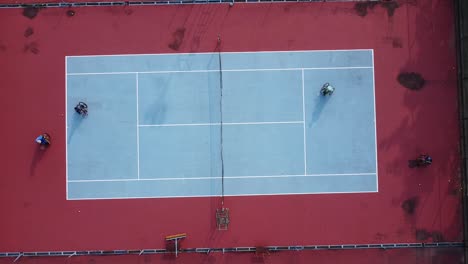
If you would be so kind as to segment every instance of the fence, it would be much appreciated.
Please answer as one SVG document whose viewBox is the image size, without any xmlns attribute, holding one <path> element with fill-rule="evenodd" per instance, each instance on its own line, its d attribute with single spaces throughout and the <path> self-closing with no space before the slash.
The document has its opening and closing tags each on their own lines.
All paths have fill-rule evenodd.
<svg viewBox="0 0 468 264">
<path fill-rule="evenodd" d="M 41 2 L 36 2 L 32 0 L 22 0 L 25 2 L 2 3 L 0 2 L 0 8 L 39 8 L 62 7 L 66 8 L 73 7 L 86 7 L 109 6 L 138 6 L 169 5 L 192 4 L 218 4 L 251 3 L 266 3 L 299 2 L 390 2 L 394 0 L 167 0 L 145 1 L 114 1 L 86 0 L 73 0 L 69 1 L 63 0 L 52 0 Z"/>
<path fill-rule="evenodd" d="M 442 242 L 438 243 L 397 243 L 375 244 L 357 244 L 335 245 L 306 245 L 284 246 L 245 247 L 223 248 L 189 248 L 181 249 L 178 254 L 189 253 L 207 254 L 214 253 L 259 253 L 257 252 L 268 253 L 290 251 L 300 251 L 335 250 L 358 250 L 383 249 L 387 250 L 409 248 L 457 248 L 464 247 L 464 243 L 458 242 Z M 166 249 L 139 249 L 137 250 L 102 250 L 80 251 L 61 251 L 39 252 L 0 252 L 0 258 L 13 258 L 15 262 L 23 257 L 63 257 L 86 256 L 136 255 L 169 254 L 174 254 L 173 251 Z"/>
<path fill-rule="evenodd" d="M 459 104 L 460 130 L 460 141 L 461 169 L 463 192 L 462 202 L 463 206 L 463 214 L 465 250 L 465 263 L 467 263 L 468 257 L 468 249 L 466 246 L 466 242 L 468 238 L 468 201 L 467 190 L 468 183 L 467 179 L 468 165 L 468 129 L 467 131 L 468 125 L 468 2 L 465 0 L 455 0 L 455 14 L 457 33 L 457 42 L 458 78 Z"/>
</svg>

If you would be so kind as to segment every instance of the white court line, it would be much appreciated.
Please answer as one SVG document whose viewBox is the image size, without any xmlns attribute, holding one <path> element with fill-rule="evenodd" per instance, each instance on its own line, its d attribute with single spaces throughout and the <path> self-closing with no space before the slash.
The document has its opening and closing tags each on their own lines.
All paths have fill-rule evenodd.
<svg viewBox="0 0 468 264">
<path fill-rule="evenodd" d="M 116 72 L 97 72 L 75 73 L 68 73 L 67 75 L 73 76 L 86 75 L 104 75 L 137 74 L 135 73 L 144 74 L 156 74 L 179 73 L 198 73 L 215 72 L 219 72 L 219 68 L 218 70 L 177 70 L 155 71 L 138 71 Z M 248 69 L 223 69 L 222 72 L 246 72 L 267 71 L 289 71 L 312 70 L 338 70 L 361 69 L 372 69 L 372 66 L 356 66 L 354 67 L 327 67 L 305 68 L 270 68 Z"/>
<path fill-rule="evenodd" d="M 190 55 L 217 55 L 217 52 L 201 52 L 199 53 L 166 53 L 144 54 L 120 54 L 98 55 L 79 55 L 67 56 L 72 58 L 89 57 L 107 57 L 130 56 L 167 56 Z M 280 51 L 256 51 L 234 52 L 222 52 L 222 54 L 242 54 L 263 53 L 299 53 L 303 52 L 312 53 L 319 53 L 324 52 L 322 53 L 339 52 L 370 51 L 373 49 L 345 49 L 341 50 L 302 50 Z"/>
<path fill-rule="evenodd" d="M 68 141 L 68 118 L 67 111 L 68 107 L 67 102 L 68 97 L 67 96 L 67 87 L 68 83 L 67 78 L 68 80 L 67 71 L 67 56 L 65 56 L 65 113 L 64 111 L 65 119 L 65 132 L 66 130 L 65 139 L 65 147 L 66 167 L 66 200 L 68 200 Z"/>
<path fill-rule="evenodd" d="M 137 72 L 136 75 L 136 122 L 137 136 L 136 134 L 137 140 L 137 172 L 138 180 L 140 177 L 140 161 L 139 157 L 140 155 L 139 136 L 139 85 L 138 80 L 139 82 L 139 76 Z"/>
<path fill-rule="evenodd" d="M 373 89 L 373 93 L 374 105 L 373 103 L 374 111 L 374 129 L 375 135 L 374 133 L 375 145 L 375 158 L 376 182 L 376 187 L 377 193 L 379 189 L 378 178 L 378 162 L 377 143 L 377 137 L 376 118 L 377 118 L 376 113 L 376 98 L 375 79 L 374 60 L 374 50 L 372 49 L 372 74 Z"/>
<path fill-rule="evenodd" d="M 68 73 L 68 75 L 110 75 L 129 74 L 150 74 L 171 73 L 198 73 L 215 72 L 219 72 L 219 70 L 165 70 L 163 71 L 135 71 L 115 72 L 95 72 L 75 73 Z"/>
<path fill-rule="evenodd" d="M 246 72 L 265 71 L 292 71 L 313 70 L 338 70 L 359 69 L 369 69 L 373 67 L 369 66 L 348 66 L 346 67 L 320 67 L 300 68 L 269 68 L 249 69 L 226 69 L 222 71 L 225 72 Z"/>
<path fill-rule="evenodd" d="M 345 173 L 343 174 L 311 174 L 305 175 L 301 174 L 293 175 L 279 175 L 257 176 L 225 176 L 224 179 L 244 179 L 265 178 L 281 178 L 304 177 L 323 177 L 346 176 L 358 176 L 373 175 L 377 173 Z M 142 179 L 109 179 L 87 180 L 72 180 L 68 181 L 77 183 L 84 182 L 119 182 L 142 181 L 167 181 L 190 180 L 207 180 L 222 179 L 222 177 L 192 177 L 190 178 L 164 178 Z"/>
<path fill-rule="evenodd" d="M 100 197 L 96 198 L 75 198 L 69 200 L 105 200 L 128 199 L 137 199 L 160 198 L 186 198 L 219 197 L 219 193 L 214 195 L 201 195 L 179 196 L 144 196 L 118 197 L 114 197 L 104 198 Z M 356 191 L 352 192 L 349 191 L 345 192 L 321 192 L 299 193 L 279 193 L 257 194 L 243 194 L 223 195 L 226 197 L 249 196 L 265 196 L 288 195 L 305 195 L 328 194 L 352 194 L 377 193 L 377 191 Z"/>
<path fill-rule="evenodd" d="M 222 124 L 220 123 L 183 123 L 179 124 L 159 124 L 141 125 L 138 126 L 142 127 L 167 127 L 188 126 L 217 126 Z M 280 121 L 276 122 L 240 122 L 222 123 L 223 127 L 225 125 L 255 125 L 276 124 L 301 124 L 304 122 L 302 121 Z"/>
<path fill-rule="evenodd" d="M 307 160 L 306 141 L 306 135 L 305 110 L 305 102 L 304 81 L 305 83 L 304 76 L 304 70 L 302 70 L 302 101 L 303 119 L 303 139 L 304 163 L 304 175 L 307 175 Z"/>
</svg>

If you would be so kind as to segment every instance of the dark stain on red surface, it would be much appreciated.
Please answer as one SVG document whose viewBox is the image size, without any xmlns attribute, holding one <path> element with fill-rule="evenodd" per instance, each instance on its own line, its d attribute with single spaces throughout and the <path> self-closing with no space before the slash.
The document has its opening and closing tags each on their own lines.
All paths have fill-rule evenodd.
<svg viewBox="0 0 468 264">
<path fill-rule="evenodd" d="M 389 0 L 391 1 L 379 2 L 374 2 L 376 1 L 370 2 L 359 2 L 354 5 L 354 9 L 358 16 L 364 17 L 368 14 L 368 10 L 372 10 L 375 6 L 379 5 L 383 8 L 387 10 L 387 13 L 390 18 L 394 15 L 395 11 L 400 5 L 395 1 Z"/>
<path fill-rule="evenodd" d="M 28 27 L 25 31 L 24 33 L 24 37 L 27 37 L 25 38 L 29 37 L 34 34 L 34 29 L 32 27 Z"/>
<path fill-rule="evenodd" d="M 3 52 L 7 50 L 7 48 L 5 44 L 3 44 L 0 40 L 0 52 Z"/>
<path fill-rule="evenodd" d="M 418 197 L 413 197 L 406 200 L 402 203 L 401 207 L 405 213 L 409 215 L 413 215 L 418 205 L 419 200 Z"/>
<path fill-rule="evenodd" d="M 381 7 L 387 10 L 387 13 L 389 17 L 392 17 L 394 14 L 396 9 L 400 7 L 400 5 L 395 1 L 385 1 L 387 2 L 382 2 L 380 3 Z"/>
<path fill-rule="evenodd" d="M 365 17 L 368 13 L 368 9 L 372 9 L 379 3 L 377 2 L 359 2 L 354 5 L 354 9 L 359 16 Z"/>
<path fill-rule="evenodd" d="M 173 41 L 167 46 L 173 50 L 178 51 L 183 41 L 185 34 L 186 29 L 183 26 L 182 28 L 178 28 L 172 35 L 173 35 Z"/>
<path fill-rule="evenodd" d="M 22 13 L 24 17 L 26 17 L 30 19 L 34 19 L 37 15 L 40 9 L 40 8 L 32 6 L 27 6 L 29 7 L 24 8 Z"/>
<path fill-rule="evenodd" d="M 40 51 L 38 47 L 38 43 L 34 42 L 29 43 L 25 44 L 24 49 L 23 47 L 23 52 L 27 53 L 30 52 L 36 55 L 40 53 Z"/>
<path fill-rule="evenodd" d="M 66 14 L 68 17 L 72 17 L 75 16 L 76 12 L 73 10 L 67 10 Z"/>
<path fill-rule="evenodd" d="M 405 87 L 411 90 L 419 90 L 423 88 L 425 83 L 426 83 L 425 79 L 423 78 L 421 74 L 414 72 L 403 72 L 398 75 L 397 79 L 400 84 Z"/>
<path fill-rule="evenodd" d="M 358 15 L 359 16 L 364 17 L 368 14 L 367 7 L 368 9 L 367 4 L 368 3 L 359 3 L 359 2 L 355 4 L 354 8 L 356 12 Z"/>
</svg>

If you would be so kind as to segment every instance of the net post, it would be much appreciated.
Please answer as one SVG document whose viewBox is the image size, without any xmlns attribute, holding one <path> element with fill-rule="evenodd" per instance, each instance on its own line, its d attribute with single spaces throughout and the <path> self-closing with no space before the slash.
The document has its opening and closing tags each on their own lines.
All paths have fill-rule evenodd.
<svg viewBox="0 0 468 264">
<path fill-rule="evenodd" d="M 169 244 L 172 243 L 174 244 L 174 249 L 175 257 L 178 257 L 178 255 L 180 251 L 179 249 L 180 243 L 179 241 L 187 237 L 187 234 L 185 233 L 179 233 L 181 234 L 170 235 L 165 237 L 166 243 L 166 250 L 170 251 Z"/>
<path fill-rule="evenodd" d="M 230 222 L 230 219 L 229 208 L 227 208 L 221 207 L 223 208 L 218 208 L 216 211 L 216 217 L 217 229 L 220 230 L 228 230 Z"/>
</svg>

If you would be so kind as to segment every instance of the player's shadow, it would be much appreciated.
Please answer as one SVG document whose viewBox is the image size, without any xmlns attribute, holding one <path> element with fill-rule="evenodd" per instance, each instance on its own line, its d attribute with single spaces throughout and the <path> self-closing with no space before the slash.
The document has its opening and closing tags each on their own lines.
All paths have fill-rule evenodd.
<svg viewBox="0 0 468 264">
<path fill-rule="evenodd" d="M 311 120 L 311 124 L 313 124 L 319 120 L 324 109 L 327 103 L 331 98 L 331 96 L 324 96 L 320 94 L 316 97 L 315 102 L 315 106 L 314 110 L 312 114 Z"/>
<path fill-rule="evenodd" d="M 416 160 L 408 160 L 408 167 L 410 168 L 414 168 L 418 167 L 418 161 Z"/>
<path fill-rule="evenodd" d="M 37 146 L 37 144 L 34 145 L 36 145 L 34 149 L 33 155 L 31 161 L 30 168 L 29 172 L 30 176 L 34 176 L 36 168 L 38 164 L 42 159 L 44 154 L 47 149 L 45 147 Z"/>
<path fill-rule="evenodd" d="M 67 142 L 69 143 L 71 140 L 78 127 L 80 126 L 83 120 L 83 117 L 80 115 L 76 113 L 74 113 L 71 115 L 70 126 L 68 129 L 68 137 Z"/>
<path fill-rule="evenodd" d="M 416 167 L 422 168 L 427 167 L 430 165 L 428 164 L 420 164 L 418 160 L 408 160 L 408 167 L 411 168 L 418 168 Z"/>
</svg>

